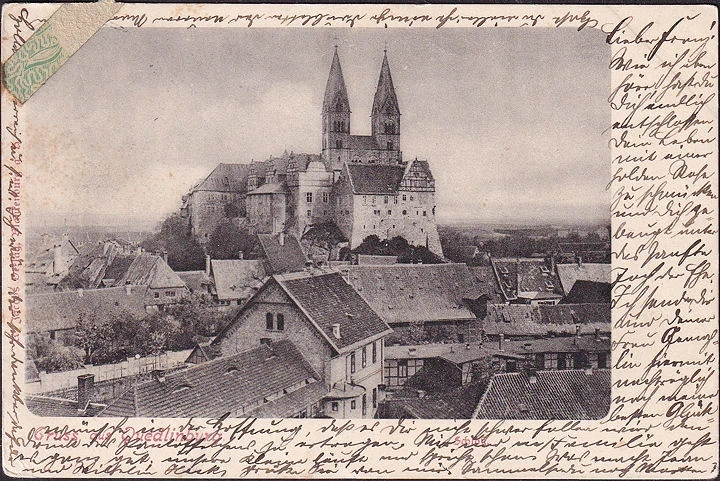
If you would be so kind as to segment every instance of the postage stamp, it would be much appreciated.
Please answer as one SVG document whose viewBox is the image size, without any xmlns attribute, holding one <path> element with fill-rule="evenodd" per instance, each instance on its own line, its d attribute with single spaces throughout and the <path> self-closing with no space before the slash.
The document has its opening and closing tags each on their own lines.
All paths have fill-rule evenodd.
<svg viewBox="0 0 720 481">
<path fill-rule="evenodd" d="M 135 476 L 428 478 L 438 477 L 709 478 L 718 472 L 717 11 L 708 6 L 660 7 L 541 5 L 173 5 L 96 3 L 92 4 L 10 4 L 2 11 L 3 387 L 3 470 L 21 477 Z"/>
</svg>

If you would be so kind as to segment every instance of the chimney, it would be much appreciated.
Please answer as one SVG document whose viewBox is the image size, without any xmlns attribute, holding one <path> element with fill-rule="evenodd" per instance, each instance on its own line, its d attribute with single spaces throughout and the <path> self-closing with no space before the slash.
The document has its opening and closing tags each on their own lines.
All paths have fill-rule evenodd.
<svg viewBox="0 0 720 481">
<path fill-rule="evenodd" d="M 278 237 L 278 241 L 280 246 L 284 246 L 285 242 L 285 236 L 284 232 L 280 232 Z"/>
<path fill-rule="evenodd" d="M 239 260 L 243 260 L 244 258 L 244 253 L 241 249 L 238 254 L 238 258 Z"/>
<path fill-rule="evenodd" d="M 336 339 L 340 339 L 341 337 L 340 329 L 340 325 L 339 323 L 336 323 L 332 324 L 332 331 L 333 335 Z"/>
<path fill-rule="evenodd" d="M 556 254 L 555 252 L 551 252 L 549 257 L 550 263 L 550 269 L 552 275 L 555 271 L 556 269 Z"/>
<path fill-rule="evenodd" d="M 211 271 L 210 273 L 211 269 L 210 255 L 206 253 L 205 258 L 205 273 L 209 278 Z"/>
<path fill-rule="evenodd" d="M 528 379 L 530 384 L 536 384 L 537 382 L 537 372 L 533 369 L 529 370 L 527 372 Z"/>
<path fill-rule="evenodd" d="M 77 377 L 78 388 L 77 395 L 77 409 L 79 413 L 84 413 L 88 407 L 94 386 L 94 382 L 95 374 L 84 374 Z"/>
<path fill-rule="evenodd" d="M 585 367 L 585 369 L 584 370 L 586 375 L 589 376 L 593 375 L 593 368 L 591 364 L 589 362 Z"/>
<path fill-rule="evenodd" d="M 125 284 L 125 292 L 127 296 L 131 295 L 131 284 Z"/>
<path fill-rule="evenodd" d="M 162 257 L 165 263 L 169 262 L 168 261 L 168 253 L 166 250 L 162 252 Z"/>
<path fill-rule="evenodd" d="M 64 270 L 62 255 L 62 245 L 55 245 L 53 252 L 54 256 L 53 261 L 53 274 L 57 275 L 63 272 Z"/>
<path fill-rule="evenodd" d="M 425 398 L 426 392 L 423 390 L 417 389 L 418 398 L 421 399 Z"/>
<path fill-rule="evenodd" d="M 576 337 L 579 337 L 581 334 L 581 328 L 580 324 L 576 324 Z"/>
<path fill-rule="evenodd" d="M 164 384 L 166 379 L 165 373 L 166 374 L 164 369 L 156 369 L 152 371 L 152 375 L 153 379 L 162 384 Z"/>
<path fill-rule="evenodd" d="M 600 339 L 600 330 L 599 328 L 595 328 L 595 337 L 596 339 Z"/>
<path fill-rule="evenodd" d="M 578 255 L 577 258 L 577 266 L 581 268 L 583 263 L 582 256 Z"/>
<path fill-rule="evenodd" d="M 78 297 L 82 298 L 83 296 L 83 290 L 82 288 L 78 288 L 77 291 Z"/>
<path fill-rule="evenodd" d="M 498 339 L 498 349 L 499 351 L 503 351 L 504 335 L 503 333 L 500 333 Z"/>
</svg>

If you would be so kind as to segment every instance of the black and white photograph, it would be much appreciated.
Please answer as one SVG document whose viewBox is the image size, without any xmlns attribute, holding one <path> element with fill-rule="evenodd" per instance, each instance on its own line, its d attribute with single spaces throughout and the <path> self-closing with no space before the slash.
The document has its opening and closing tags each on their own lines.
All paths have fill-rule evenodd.
<svg viewBox="0 0 720 481">
<path fill-rule="evenodd" d="M 432 32 L 330 29 L 315 31 L 146 29 L 133 31 L 104 27 L 35 96 L 29 157 L 62 160 L 63 173 L 50 161 L 29 165 L 29 253 L 25 271 L 28 314 L 27 405 L 36 415 L 135 417 L 265 417 L 484 419 L 601 419 L 610 405 L 610 217 L 608 128 L 609 46 L 597 40 L 601 32 L 506 29 L 487 31 L 460 29 Z"/>
</svg>

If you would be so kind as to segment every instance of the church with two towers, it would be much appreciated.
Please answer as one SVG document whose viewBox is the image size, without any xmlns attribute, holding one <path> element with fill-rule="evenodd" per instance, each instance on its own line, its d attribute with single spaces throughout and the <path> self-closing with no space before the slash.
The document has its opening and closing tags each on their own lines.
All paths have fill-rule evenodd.
<svg viewBox="0 0 720 481">
<path fill-rule="evenodd" d="M 249 164 L 221 164 L 203 181 L 196 185 L 184 199 L 184 207 L 193 232 L 201 242 L 206 241 L 211 230 L 226 209 L 222 205 L 229 200 L 246 216 L 245 223 L 251 233 L 262 234 L 286 233 L 300 238 L 312 227 L 333 222 L 348 240 L 350 249 L 356 248 L 367 236 L 376 235 L 380 240 L 401 236 L 413 245 L 426 247 L 435 254 L 443 256 L 436 224 L 435 182 L 427 161 L 415 159 L 404 161 L 401 148 L 401 113 L 385 50 L 371 112 L 371 135 L 353 135 L 351 127 L 351 106 L 336 46 L 325 90 L 322 109 L 322 154 L 288 154 Z"/>
</svg>

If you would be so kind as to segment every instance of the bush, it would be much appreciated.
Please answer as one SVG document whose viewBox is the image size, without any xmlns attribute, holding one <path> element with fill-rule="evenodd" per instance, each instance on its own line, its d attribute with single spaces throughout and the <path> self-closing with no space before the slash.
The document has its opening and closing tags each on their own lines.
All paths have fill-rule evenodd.
<svg viewBox="0 0 720 481">
<path fill-rule="evenodd" d="M 77 369 L 83 367 L 83 360 L 84 354 L 82 350 L 75 347 L 63 345 L 55 341 L 50 341 L 42 347 L 44 356 L 36 361 L 38 370 L 49 372 L 63 371 Z"/>
</svg>

